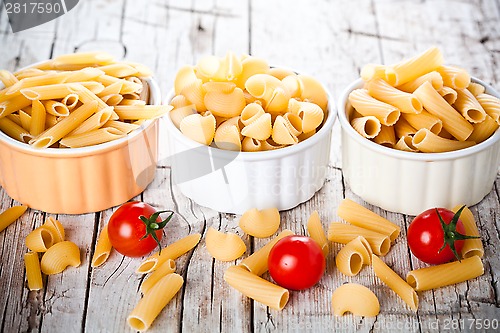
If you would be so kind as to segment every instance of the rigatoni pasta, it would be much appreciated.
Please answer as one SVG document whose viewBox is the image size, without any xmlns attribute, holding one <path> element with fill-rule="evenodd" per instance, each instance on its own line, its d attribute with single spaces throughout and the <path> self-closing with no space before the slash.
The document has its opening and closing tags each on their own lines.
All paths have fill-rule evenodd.
<svg viewBox="0 0 500 333">
<path fill-rule="evenodd" d="M 161 266 L 149 275 L 142 283 L 139 289 L 145 294 L 151 290 L 154 285 L 162 278 L 168 274 L 174 273 L 176 269 L 176 265 L 174 260 L 170 259 L 164 262 Z"/>
<path fill-rule="evenodd" d="M 371 263 L 371 259 L 372 251 L 370 246 L 364 237 L 360 236 L 354 239 L 345 245 L 338 253 L 335 259 L 336 261 L 336 265 L 340 272 L 347 276 L 354 276 L 358 274 L 362 269 L 363 265 L 367 265 Z"/>
<path fill-rule="evenodd" d="M 383 255 L 387 254 L 390 248 L 390 239 L 388 235 L 382 234 L 377 232 L 353 225 L 345 224 L 344 223 L 332 222 L 329 227 L 328 232 L 328 239 L 333 242 L 344 244 L 346 244 L 354 239 L 359 236 L 363 236 L 368 242 L 373 252 L 378 255 Z"/>
<path fill-rule="evenodd" d="M 26 276 L 29 290 L 33 291 L 34 290 L 39 290 L 43 288 L 43 283 L 39 258 L 38 253 L 34 252 L 29 252 L 24 255 L 24 259 L 26 272 Z"/>
</svg>

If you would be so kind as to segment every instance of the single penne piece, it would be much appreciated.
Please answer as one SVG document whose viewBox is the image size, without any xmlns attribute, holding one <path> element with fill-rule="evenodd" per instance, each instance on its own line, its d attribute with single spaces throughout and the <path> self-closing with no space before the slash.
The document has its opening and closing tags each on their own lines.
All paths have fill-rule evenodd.
<svg viewBox="0 0 500 333">
<path fill-rule="evenodd" d="M 422 110 L 422 104 L 413 94 L 402 91 L 390 85 L 385 81 L 381 79 L 374 79 L 369 81 L 364 85 L 370 95 L 378 100 L 394 106 L 399 109 L 403 113 L 419 114 Z"/>
<path fill-rule="evenodd" d="M 453 106 L 463 115 L 465 119 L 472 123 L 479 123 L 485 120 L 486 114 L 485 110 L 483 109 L 481 105 L 470 91 L 466 89 L 457 89 L 457 98 Z"/>
<path fill-rule="evenodd" d="M 454 89 L 465 89 L 470 84 L 471 80 L 470 76 L 466 70 L 461 68 L 449 66 L 441 66 L 436 69 L 441 75 L 443 79 L 444 85 L 450 87 Z"/>
<path fill-rule="evenodd" d="M 327 257 L 329 250 L 328 240 L 327 239 L 326 234 L 320 220 L 318 212 L 315 210 L 310 216 L 307 225 L 307 229 L 310 237 L 320 246 L 325 257 Z"/>
<path fill-rule="evenodd" d="M 332 295 L 332 308 L 335 316 L 341 316 L 347 313 L 351 313 L 356 316 L 370 317 L 374 317 L 378 315 L 380 311 L 380 304 L 376 295 L 371 290 L 364 286 L 354 283 L 346 283 L 335 289 Z"/>
<path fill-rule="evenodd" d="M 96 145 L 112 141 L 126 136 L 126 134 L 114 128 L 101 128 L 95 130 L 65 137 L 60 140 L 60 145 L 71 148 L 76 148 Z"/>
<path fill-rule="evenodd" d="M 460 220 L 462 221 L 465 231 L 465 235 L 470 236 L 474 236 L 479 237 L 474 239 L 465 239 L 461 252 L 462 258 L 469 258 L 475 256 L 482 258 L 484 254 L 484 248 L 481 240 L 479 231 L 474 217 L 472 213 L 468 207 L 465 207 L 462 211 L 460 215 Z M 462 206 L 456 206 L 451 210 L 456 213 Z"/>
<path fill-rule="evenodd" d="M 26 206 L 15 206 L 8 208 L 0 214 L 0 232 L 7 228 L 8 226 L 14 222 L 26 211 L 28 207 Z"/>
<path fill-rule="evenodd" d="M 262 278 L 261 277 L 250 272 L 244 268 L 239 266 L 231 266 L 224 272 L 224 280 L 232 287 L 240 292 L 244 295 L 252 299 L 276 310 L 282 310 L 288 301 L 289 295 L 289 291 Z"/>
<path fill-rule="evenodd" d="M 159 268 L 150 274 L 141 284 L 140 289 L 143 294 L 145 294 L 162 278 L 166 275 L 170 274 L 175 272 L 176 267 L 175 260 L 169 259 L 162 264 Z"/>
<path fill-rule="evenodd" d="M 485 87 L 482 85 L 478 83 L 474 82 L 470 82 L 470 83 L 467 87 L 468 90 L 475 96 L 485 93 Z"/>
<path fill-rule="evenodd" d="M 432 86 L 429 82 L 424 82 L 414 93 L 420 100 L 427 111 L 436 116 L 443 122 L 443 128 L 460 141 L 464 141 L 469 137 L 474 127 L 466 120 L 451 106 L 443 98 Z"/>
<path fill-rule="evenodd" d="M 64 241 L 55 244 L 48 249 L 42 257 L 41 262 L 41 269 L 44 274 L 48 275 L 57 274 L 61 272 L 69 266 L 78 267 L 81 262 L 80 255 L 80 251 L 77 245 L 70 241 Z"/>
<path fill-rule="evenodd" d="M 161 253 L 157 252 L 143 261 L 137 269 L 136 272 L 138 274 L 145 274 L 151 272 L 155 270 L 161 265 L 169 259 L 175 260 L 182 255 L 186 253 L 195 247 L 199 242 L 201 238 L 201 234 L 195 233 L 196 234 L 189 235 L 169 245 L 161 250 Z"/>
<path fill-rule="evenodd" d="M 103 66 L 97 67 L 98 69 L 102 71 L 107 75 L 120 78 L 121 78 L 138 74 L 137 73 L 137 69 L 129 65 L 122 63 L 113 63 L 115 64 L 111 64 Z"/>
<path fill-rule="evenodd" d="M 396 137 L 410 136 L 416 133 L 418 131 L 408 123 L 404 117 L 400 117 L 400 118 L 394 126 Z"/>
<path fill-rule="evenodd" d="M 21 127 L 23 127 L 26 131 L 30 131 L 31 123 L 31 116 L 22 110 L 19 110 L 18 112 L 20 121 L 21 123 Z M 11 116 L 10 114 L 9 116 Z"/>
<path fill-rule="evenodd" d="M 113 94 L 120 94 L 123 86 L 123 82 L 121 81 L 117 81 L 105 87 L 103 91 L 96 95 L 99 97 L 101 97 Z"/>
<path fill-rule="evenodd" d="M 146 101 L 142 100 L 137 100 L 124 98 L 119 104 L 120 105 L 129 106 L 146 105 Z"/>
<path fill-rule="evenodd" d="M 30 105 L 31 105 L 31 100 L 27 99 L 26 97 L 22 95 L 18 95 L 4 101 L 0 102 L 0 118 L 2 118 L 6 116 L 24 108 Z"/>
<path fill-rule="evenodd" d="M 422 53 L 409 59 L 400 62 L 394 65 L 388 67 L 393 71 L 386 71 L 386 82 L 395 82 L 391 85 L 398 86 L 411 81 L 427 73 L 434 71 L 443 64 L 444 60 L 441 51 L 436 47 L 432 47 Z"/>
<path fill-rule="evenodd" d="M 473 257 L 463 259 L 460 261 L 454 261 L 449 263 L 427 267 L 410 271 L 407 275 L 406 280 L 408 284 L 418 291 L 430 290 L 466 281 L 475 278 L 484 274 L 484 267 L 479 256 L 471 256 Z"/>
<path fill-rule="evenodd" d="M 418 308 L 418 297 L 414 289 L 404 280 L 395 272 L 388 266 L 377 256 L 373 254 L 372 257 L 372 266 L 375 274 L 378 278 L 398 295 L 412 310 L 416 312 Z"/>
<path fill-rule="evenodd" d="M 232 233 L 224 233 L 219 231 L 212 227 L 210 227 L 207 232 L 205 241 L 207 250 L 213 258 L 222 261 L 231 261 L 235 260 L 243 255 L 246 250 L 246 246 L 242 239 L 236 234 Z"/>
<path fill-rule="evenodd" d="M 44 72 L 44 74 L 38 76 L 30 77 L 22 79 L 15 84 L 9 87 L 6 92 L 7 95 L 13 95 L 19 93 L 21 89 L 22 89 L 47 85 L 59 84 L 64 83 L 65 80 L 71 72 L 49 73 Z"/>
<path fill-rule="evenodd" d="M 414 145 L 413 147 L 412 139 L 414 139 L 410 136 L 405 136 L 407 135 L 400 137 L 394 148 L 403 151 L 414 152 L 418 152 L 418 150 Z"/>
<path fill-rule="evenodd" d="M 73 93 L 68 95 L 61 100 L 61 104 L 62 102 L 70 111 L 74 109 L 78 104 L 79 100 L 79 98 L 78 94 Z"/>
<path fill-rule="evenodd" d="M 340 204 L 337 210 L 337 215 L 349 223 L 362 228 L 367 229 L 389 236 L 391 242 L 397 238 L 400 232 L 400 227 L 397 225 L 386 219 L 366 208 L 350 199 L 345 198 Z"/>
<path fill-rule="evenodd" d="M 7 88 L 15 84 L 19 81 L 16 76 L 12 73 L 6 70 L 0 70 L 0 81 L 5 85 L 3 86 Z"/>
<path fill-rule="evenodd" d="M 397 86 L 397 89 L 410 93 L 414 91 L 424 82 L 429 81 L 432 85 L 437 91 L 441 90 L 443 87 L 443 80 L 440 74 L 436 71 L 432 71 L 402 85 Z"/>
<path fill-rule="evenodd" d="M 493 118 L 487 115 L 484 121 L 480 123 L 473 124 L 474 129 L 472 133 L 467 140 L 479 143 L 487 139 L 498 129 L 499 125 Z"/>
<path fill-rule="evenodd" d="M 71 84 L 74 90 L 74 92 L 78 94 L 79 98 L 80 101 L 85 104 L 95 101 L 97 102 L 97 111 L 99 111 L 108 107 L 109 107 L 105 102 L 100 99 L 97 95 L 88 89 L 86 87 L 76 83 L 72 83 L 74 84 Z M 119 118 L 114 119 L 115 120 Z"/>
<path fill-rule="evenodd" d="M 184 283 L 184 279 L 180 275 L 173 273 L 165 276 L 158 281 L 151 289 L 139 302 L 127 318 L 127 323 L 133 330 L 142 332 L 147 330 L 162 310 L 179 291 Z"/>
<path fill-rule="evenodd" d="M 42 102 L 47 113 L 51 114 L 57 117 L 67 117 L 70 113 L 70 112 L 67 106 L 63 103 L 51 100 L 47 100 Z"/>
<path fill-rule="evenodd" d="M 367 240 L 370 245 L 372 252 L 378 255 L 383 255 L 387 254 L 390 248 L 391 241 L 388 235 L 382 234 L 377 232 L 353 225 L 335 222 L 332 222 L 329 227 L 328 232 L 328 239 L 333 242 L 344 244 L 346 244 L 354 239 L 359 236 L 363 236 Z"/>
<path fill-rule="evenodd" d="M 150 68 L 140 63 L 139 63 L 127 61 L 125 62 L 121 62 L 128 65 L 136 69 L 137 73 L 136 72 L 135 76 L 140 77 L 149 77 L 153 75 L 153 73 L 150 69 Z"/>
<path fill-rule="evenodd" d="M 91 116 L 83 122 L 76 128 L 67 135 L 71 136 L 75 135 L 89 132 L 101 128 L 106 123 L 112 119 L 113 113 L 113 107 L 108 107 L 98 111 Z"/>
<path fill-rule="evenodd" d="M 413 136 L 412 143 L 419 151 L 426 153 L 437 153 L 453 151 L 462 149 L 470 147 L 477 143 L 473 141 L 461 141 L 446 139 L 439 136 L 433 133 L 424 127 L 423 129 L 421 129 Z"/>
<path fill-rule="evenodd" d="M 287 236 L 293 235 L 292 231 L 285 229 L 272 240 L 251 255 L 244 259 L 239 263 L 239 267 L 240 265 L 253 274 L 260 276 L 265 273 L 268 269 L 268 260 L 269 254 L 273 246 L 281 239 Z"/>
<path fill-rule="evenodd" d="M 481 94 L 476 96 L 476 98 L 483 108 L 488 115 L 492 118 L 500 125 L 500 99 L 494 96 L 487 94 Z"/>
<path fill-rule="evenodd" d="M 59 84 L 46 85 L 24 88 L 20 90 L 21 94 L 30 100 L 54 100 L 61 99 L 72 93 L 77 93 L 76 88 L 79 86 L 76 84 L 72 84 L 63 83 Z"/>
<path fill-rule="evenodd" d="M 5 117 L 13 122 L 17 125 L 24 128 L 22 124 L 20 115 L 17 113 L 12 113 L 14 114 L 10 114 Z"/>
<path fill-rule="evenodd" d="M 80 82 L 68 83 L 76 85 L 76 87 L 83 87 L 87 89 L 95 95 L 96 95 L 103 91 L 104 89 L 104 85 L 101 84 L 101 83 L 93 81 L 82 81 Z"/>
<path fill-rule="evenodd" d="M 112 249 L 112 245 L 109 239 L 108 234 L 108 229 L 106 224 L 101 231 L 95 249 L 92 259 L 91 264 L 92 267 L 97 267 L 103 264 L 109 257 L 110 253 Z"/>
<path fill-rule="evenodd" d="M 27 131 L 21 126 L 17 124 L 13 121 L 6 117 L 2 117 L 4 118 L 0 118 L 0 130 L 12 138 L 21 142 L 27 142 L 32 138 L 31 134 Z"/>
<path fill-rule="evenodd" d="M 52 127 L 56 125 L 58 123 L 59 119 L 55 116 L 50 114 L 46 114 L 45 123 L 45 127 L 47 130 Z"/>
<path fill-rule="evenodd" d="M 129 94 L 137 92 L 141 90 L 142 89 L 142 85 L 135 82 L 123 79 L 121 79 L 107 75 L 102 75 L 95 79 L 95 81 L 100 83 L 104 85 L 106 87 L 110 85 L 118 83 L 122 84 L 122 87 L 120 91 L 121 94 Z"/>
<path fill-rule="evenodd" d="M 412 114 L 407 114 L 401 115 L 411 126 L 417 130 L 424 128 L 429 129 L 432 133 L 437 134 L 441 133 L 442 127 L 442 122 L 437 116 L 433 115 L 428 112 L 424 110 L 420 114 L 416 115 Z"/>
<path fill-rule="evenodd" d="M 135 124 L 128 123 L 120 121 L 113 120 L 109 120 L 102 126 L 105 127 L 111 127 L 115 128 L 120 131 L 127 134 L 140 127 L 139 125 Z"/>
<path fill-rule="evenodd" d="M 111 106 L 115 106 L 120 104 L 123 99 L 123 96 L 120 94 L 109 94 L 111 95 L 102 96 L 101 99 L 102 100 L 108 105 Z"/>
<path fill-rule="evenodd" d="M 95 83 L 95 79 L 105 74 L 103 71 L 97 68 L 91 67 L 86 67 L 82 69 L 74 71 L 69 71 L 67 76 L 64 81 L 66 83 L 82 82 L 89 81 L 94 81 Z"/>
<path fill-rule="evenodd" d="M 374 142 L 381 145 L 389 148 L 393 148 L 395 146 L 396 142 L 395 132 L 393 126 L 389 126 L 381 125 L 381 129 L 377 136 L 373 139 Z"/>
<path fill-rule="evenodd" d="M 97 111 L 98 105 L 98 101 L 93 101 L 84 104 L 77 109 L 70 113 L 70 115 L 52 126 L 31 141 L 29 142 L 36 148 L 45 148 L 49 147 L 64 137 L 72 131 Z"/>
<path fill-rule="evenodd" d="M 34 252 L 29 252 L 24 255 L 24 260 L 26 272 L 26 276 L 28 284 L 28 287 L 30 291 L 43 289 L 43 282 L 41 272 L 40 262 L 38 253 Z"/>
<path fill-rule="evenodd" d="M 335 258 L 336 262 L 336 266 L 340 272 L 347 276 L 353 276 L 357 275 L 360 271 L 363 265 L 367 265 L 371 263 L 371 257 L 372 253 L 371 248 L 367 241 L 361 236 L 357 237 L 345 245 L 337 254 Z"/>
<path fill-rule="evenodd" d="M 20 70 L 14 73 L 14 74 L 18 80 L 21 80 L 25 78 L 34 77 L 38 76 L 45 75 L 51 72 L 55 72 L 56 71 L 43 70 L 36 68 L 32 67 L 28 67 Z"/>
<path fill-rule="evenodd" d="M 394 125 L 400 116 L 400 110 L 394 106 L 380 101 L 371 96 L 366 89 L 354 89 L 349 95 L 349 100 L 351 104 L 356 110 L 359 113 L 363 116 L 374 116 L 379 120 L 381 124 L 389 126 Z"/>
<path fill-rule="evenodd" d="M 351 126 L 361 135 L 366 138 L 370 139 L 376 137 L 380 133 L 382 126 L 379 120 L 374 116 L 365 116 L 361 117 L 355 118 L 351 120 Z"/>
<path fill-rule="evenodd" d="M 99 52 L 83 52 L 68 54 L 61 55 L 56 57 L 52 60 L 52 66 L 56 69 L 62 65 L 88 65 L 84 67 L 90 67 L 93 65 L 105 65 L 110 64 L 114 62 L 114 57 L 106 52 L 97 51 Z"/>
<path fill-rule="evenodd" d="M 151 119 L 160 117 L 172 110 L 172 106 L 168 105 L 118 105 L 114 107 L 114 110 L 118 115 L 121 120 Z"/>
<path fill-rule="evenodd" d="M 441 90 L 438 90 L 438 92 L 443 98 L 447 102 L 451 105 L 454 104 L 457 98 L 457 93 L 455 89 L 451 88 L 452 87 L 443 86 Z"/>
<path fill-rule="evenodd" d="M 270 236 L 275 233 L 278 229 L 281 221 L 279 212 L 276 208 L 272 208 L 261 210 L 260 211 L 254 208 L 246 211 L 242 216 L 239 221 L 239 225 L 242 230 L 246 233 L 252 236 L 259 238 L 265 238 Z"/>
</svg>

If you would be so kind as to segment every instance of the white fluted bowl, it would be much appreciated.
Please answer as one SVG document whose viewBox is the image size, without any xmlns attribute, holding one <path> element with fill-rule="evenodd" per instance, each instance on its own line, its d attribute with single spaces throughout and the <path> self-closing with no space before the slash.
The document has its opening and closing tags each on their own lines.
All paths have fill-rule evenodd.
<svg viewBox="0 0 500 333">
<path fill-rule="evenodd" d="M 342 148 L 342 171 L 347 183 L 353 192 L 369 203 L 390 211 L 412 215 L 416 215 L 431 207 L 452 207 L 459 204 L 474 205 L 481 201 L 492 189 L 500 162 L 500 128 L 490 138 L 474 146 L 456 151 L 441 153 L 415 153 L 396 150 L 379 145 L 359 135 L 350 124 L 348 120 L 352 108 L 347 100 L 350 92 L 363 86 L 363 80 L 357 79 L 343 91 L 338 102 L 338 115 L 342 130 L 341 138 Z M 481 84 L 486 87 L 486 93 L 500 98 L 500 94 L 489 85 L 473 77 L 473 81 Z"/>
</svg>

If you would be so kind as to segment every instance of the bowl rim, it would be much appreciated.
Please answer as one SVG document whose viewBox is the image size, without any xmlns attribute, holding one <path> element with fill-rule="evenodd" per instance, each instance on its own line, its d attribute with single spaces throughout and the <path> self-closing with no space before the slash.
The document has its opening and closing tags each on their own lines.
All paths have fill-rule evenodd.
<svg viewBox="0 0 500 333">
<path fill-rule="evenodd" d="M 343 132 L 360 144 L 371 150 L 384 155 L 400 159 L 422 161 L 426 162 L 448 160 L 466 157 L 485 150 L 489 147 L 500 141 L 500 127 L 487 139 L 480 143 L 470 147 L 454 151 L 438 153 L 416 153 L 403 151 L 383 146 L 376 143 L 361 136 L 350 124 L 346 115 L 346 106 L 348 102 L 348 97 L 351 91 L 362 87 L 363 82 L 362 78 L 358 78 L 347 86 L 342 92 L 337 102 L 338 118 Z M 472 82 L 478 83 L 482 85 L 486 88 L 485 92 L 500 99 L 500 93 L 495 90 L 492 86 L 477 78 L 471 77 Z"/>
<path fill-rule="evenodd" d="M 0 142 L 6 144 L 15 149 L 22 151 L 31 155 L 50 157 L 68 157 L 81 156 L 108 151 L 120 146 L 133 139 L 142 133 L 148 128 L 154 124 L 158 119 L 149 119 L 140 125 L 140 127 L 121 138 L 111 141 L 91 146 L 65 149 L 57 148 L 42 148 L 44 149 L 35 148 L 28 144 L 14 139 L 0 130 Z M 154 101 L 149 105 L 162 105 L 161 94 L 159 86 L 154 77 L 143 78 L 148 84 L 150 91 L 150 100 Z M 28 68 L 37 64 L 35 64 L 25 67 Z"/>
<path fill-rule="evenodd" d="M 207 147 L 209 152 L 212 156 L 216 156 L 220 158 L 234 159 L 234 155 L 237 154 L 236 160 L 249 161 L 268 160 L 296 154 L 318 143 L 319 140 L 332 131 L 335 120 L 337 117 L 337 109 L 333 97 L 326 87 L 322 85 L 326 92 L 328 97 L 327 116 L 318 132 L 307 139 L 294 145 L 272 150 L 254 152 L 232 151 L 204 145 L 193 140 L 185 136 L 173 123 L 170 118 L 168 112 L 163 118 L 166 124 L 168 133 L 173 135 L 176 140 L 180 140 L 191 148 Z M 168 104 L 175 95 L 174 89 L 171 89 L 163 99 L 163 103 Z"/>
</svg>

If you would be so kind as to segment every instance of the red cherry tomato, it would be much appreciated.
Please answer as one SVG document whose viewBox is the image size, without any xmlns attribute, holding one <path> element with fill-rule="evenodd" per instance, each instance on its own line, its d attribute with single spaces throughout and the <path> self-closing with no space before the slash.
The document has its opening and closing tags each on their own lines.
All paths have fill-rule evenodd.
<svg viewBox="0 0 500 333">
<path fill-rule="evenodd" d="M 268 259 L 269 273 L 276 283 L 285 288 L 295 290 L 301 290 L 309 288 L 316 284 L 320 280 L 324 273 L 326 264 L 325 258 L 319 245 L 313 239 L 303 236 L 292 235 L 283 238 L 276 243 L 271 250 Z"/>
<path fill-rule="evenodd" d="M 116 210 L 111 217 L 107 226 L 109 239 L 112 245 L 117 251 L 126 256 L 133 257 L 141 257 L 151 252 L 155 247 L 160 246 L 159 242 L 162 238 L 162 229 L 171 218 L 174 213 L 169 211 L 162 211 L 158 212 L 151 206 L 145 203 L 139 202 L 127 202 Z M 171 213 L 164 222 L 159 215 L 165 212 Z"/>
<path fill-rule="evenodd" d="M 408 244 L 412 253 L 419 259 L 424 262 L 431 264 L 441 264 L 461 258 L 457 253 L 460 253 L 465 239 L 475 237 L 464 236 L 465 230 L 462 222 L 459 218 L 462 208 L 456 213 L 444 208 L 434 208 L 425 211 L 418 215 L 412 222 L 409 227 L 407 232 Z"/>
</svg>

